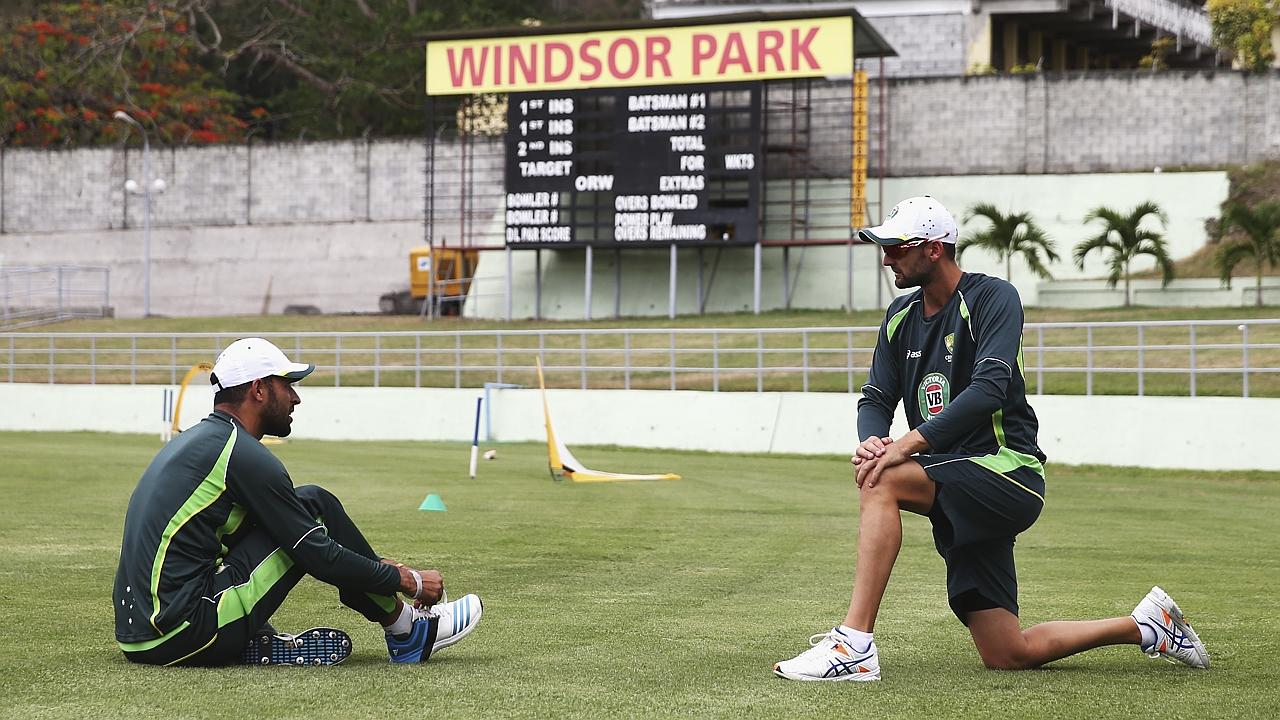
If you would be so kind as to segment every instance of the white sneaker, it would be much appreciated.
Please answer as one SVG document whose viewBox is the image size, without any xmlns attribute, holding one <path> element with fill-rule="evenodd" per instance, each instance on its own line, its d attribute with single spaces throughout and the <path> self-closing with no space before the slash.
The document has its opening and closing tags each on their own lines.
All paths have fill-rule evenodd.
<svg viewBox="0 0 1280 720">
<path fill-rule="evenodd" d="M 1206 649 L 1174 600 L 1159 587 L 1155 585 L 1130 615 L 1141 626 L 1149 627 L 1155 634 L 1157 640 L 1149 646 L 1141 646 L 1141 650 L 1152 658 L 1164 657 L 1171 662 L 1182 662 L 1194 668 L 1209 668 L 1210 657 Z"/>
<path fill-rule="evenodd" d="M 417 607 L 412 608 L 413 618 L 411 633 L 398 637 L 387 633 L 386 638 L 390 660 L 395 663 L 413 663 L 424 662 L 434 653 L 460 641 L 472 632 L 480 620 L 483 610 L 480 598 L 473 594 L 469 594 L 453 602 L 443 601 L 427 608 Z"/>
<path fill-rule="evenodd" d="M 468 594 L 455 601 L 449 602 L 446 596 L 442 598 L 442 602 L 435 604 L 424 612 L 438 618 L 438 629 L 434 642 L 433 651 L 438 651 L 460 641 L 472 632 L 481 618 L 483 607 L 480 598 L 474 594 Z M 423 611 L 415 609 L 415 614 Z"/>
<path fill-rule="evenodd" d="M 863 650 L 856 649 L 849 638 L 836 628 L 826 634 L 815 634 L 810 639 L 811 648 L 792 659 L 776 663 L 773 668 L 775 675 L 784 678 L 803 681 L 874 681 L 880 679 L 880 669 L 877 650 L 873 641 Z"/>
</svg>

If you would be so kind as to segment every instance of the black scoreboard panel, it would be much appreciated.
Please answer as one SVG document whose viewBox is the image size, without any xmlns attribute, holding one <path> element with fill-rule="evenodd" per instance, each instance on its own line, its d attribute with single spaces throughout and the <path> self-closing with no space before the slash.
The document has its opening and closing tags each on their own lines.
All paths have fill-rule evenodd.
<svg viewBox="0 0 1280 720">
<path fill-rule="evenodd" d="M 505 244 L 512 248 L 597 247 L 691 246 L 754 244 L 757 240 L 762 171 L 761 130 L 761 84 L 749 83 L 509 94 L 505 182 L 506 201 Z"/>
</svg>

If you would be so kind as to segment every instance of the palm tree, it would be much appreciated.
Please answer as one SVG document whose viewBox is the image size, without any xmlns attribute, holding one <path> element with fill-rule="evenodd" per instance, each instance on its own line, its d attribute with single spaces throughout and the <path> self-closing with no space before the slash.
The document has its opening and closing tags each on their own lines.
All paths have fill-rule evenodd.
<svg viewBox="0 0 1280 720">
<path fill-rule="evenodd" d="M 1054 248 L 1054 243 L 1034 221 L 1028 213 L 1012 213 L 1004 216 L 993 204 L 982 203 L 971 207 L 964 218 L 967 223 L 978 217 L 987 219 L 992 226 L 972 235 L 957 245 L 957 258 L 968 248 L 978 248 L 988 250 L 1004 261 L 1006 266 L 1006 279 L 1010 280 L 1013 255 L 1021 255 L 1029 268 L 1041 278 L 1048 279 L 1052 277 L 1040 255 L 1042 249 L 1047 262 L 1053 262 L 1059 260 Z"/>
<path fill-rule="evenodd" d="M 1246 258 L 1252 259 L 1256 267 L 1256 306 L 1261 307 L 1263 303 L 1262 279 L 1264 261 L 1274 268 L 1280 260 L 1280 201 L 1270 201 L 1251 208 L 1241 203 L 1231 203 L 1225 208 L 1219 224 L 1219 232 L 1224 234 L 1233 228 L 1241 230 L 1243 235 L 1223 244 L 1216 253 L 1215 260 L 1222 282 L 1230 288 L 1231 276 L 1236 266 Z"/>
<path fill-rule="evenodd" d="M 1174 275 L 1174 265 L 1166 250 L 1166 242 L 1163 233 L 1141 227 L 1143 220 L 1150 215 L 1159 219 L 1162 227 L 1167 225 L 1167 217 L 1155 203 L 1148 201 L 1139 204 L 1126 215 L 1112 209 L 1101 206 L 1090 211 L 1084 218 L 1085 224 L 1099 219 L 1105 225 L 1100 233 L 1083 241 L 1075 246 L 1073 256 L 1076 266 L 1083 270 L 1085 258 L 1096 249 L 1110 254 L 1107 286 L 1113 288 L 1123 276 L 1124 284 L 1125 307 L 1131 306 L 1130 277 L 1131 262 L 1137 257 L 1143 255 L 1153 256 L 1162 272 L 1162 286 L 1167 285 Z"/>
</svg>

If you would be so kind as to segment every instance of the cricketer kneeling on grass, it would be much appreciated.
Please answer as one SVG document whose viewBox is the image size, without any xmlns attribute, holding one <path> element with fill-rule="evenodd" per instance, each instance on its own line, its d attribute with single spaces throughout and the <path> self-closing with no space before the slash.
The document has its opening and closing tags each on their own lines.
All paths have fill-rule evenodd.
<svg viewBox="0 0 1280 720">
<path fill-rule="evenodd" d="M 891 302 L 880 330 L 869 375 L 858 404 L 859 445 L 853 458 L 861 510 L 854 588 L 843 624 L 810 638 L 811 649 L 772 667 L 777 676 L 794 680 L 859 681 L 880 679 L 881 669 L 872 630 L 902 539 L 901 510 L 929 517 L 936 547 L 945 562 L 947 591 L 952 612 L 968 627 L 984 665 L 998 669 L 1029 669 L 1089 649 L 1106 645 L 1133 644 L 1152 657 L 1162 656 L 1198 668 L 1208 668 L 1209 655 L 1177 605 L 1161 588 L 1153 587 L 1129 616 L 1099 620 L 1050 622 L 1020 629 L 1013 550 L 1015 537 L 1033 524 L 1043 508 L 1045 495 L 1044 455 L 1037 444 L 1038 421 L 1027 401 L 1022 366 L 1023 309 L 1015 288 L 1004 280 L 961 271 L 955 260 L 958 230 L 952 215 L 931 196 L 908 198 L 894 207 L 882 225 L 858 231 L 861 240 L 878 244 L 899 288 L 920 288 Z M 896 440 L 888 435 L 894 410 L 901 400 L 911 430 Z"/>
<path fill-rule="evenodd" d="M 469 635 L 480 619 L 483 605 L 475 594 L 445 603 L 443 579 L 436 570 L 417 570 L 381 557 L 371 547 L 335 496 L 316 485 L 295 488 L 283 464 L 259 442 L 264 435 L 289 436 L 294 408 L 301 403 L 293 384 L 314 371 L 314 365 L 291 362 L 274 344 L 258 337 L 234 341 L 218 357 L 210 377 L 216 388 L 213 413 L 165 446 L 150 463 L 129 501 L 113 595 L 116 641 L 132 662 L 161 665 L 221 665 L 237 663 L 316 665 L 336 665 L 351 654 L 350 638 L 340 630 L 318 627 L 295 635 L 277 633 L 267 621 L 306 573 L 338 588 L 341 602 L 384 628 L 391 662 L 416 663 Z M 396 593 L 404 593 L 414 604 L 403 602 Z"/>
</svg>

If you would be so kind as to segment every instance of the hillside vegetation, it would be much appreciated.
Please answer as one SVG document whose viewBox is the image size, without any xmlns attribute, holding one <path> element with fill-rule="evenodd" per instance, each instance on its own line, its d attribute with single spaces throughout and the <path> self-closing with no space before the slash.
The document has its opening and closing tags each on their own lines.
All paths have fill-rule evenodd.
<svg viewBox="0 0 1280 720">
<path fill-rule="evenodd" d="M 1240 166 L 1228 169 L 1229 190 L 1223 208 L 1234 202 L 1253 207 L 1262 203 L 1280 200 L 1280 160 L 1271 160 L 1245 166 Z M 1218 231 L 1218 218 L 1206 222 L 1206 244 L 1199 250 L 1191 255 L 1175 261 L 1176 278 L 1216 278 L 1220 275 L 1213 259 L 1222 243 L 1234 239 L 1237 229 L 1220 238 Z M 1233 269 L 1232 277 L 1253 278 L 1256 269 L 1252 263 L 1242 262 Z M 1153 278 L 1160 276 L 1157 269 L 1135 274 L 1134 277 Z M 1264 267 L 1264 275 L 1277 275 L 1277 268 Z"/>
</svg>

